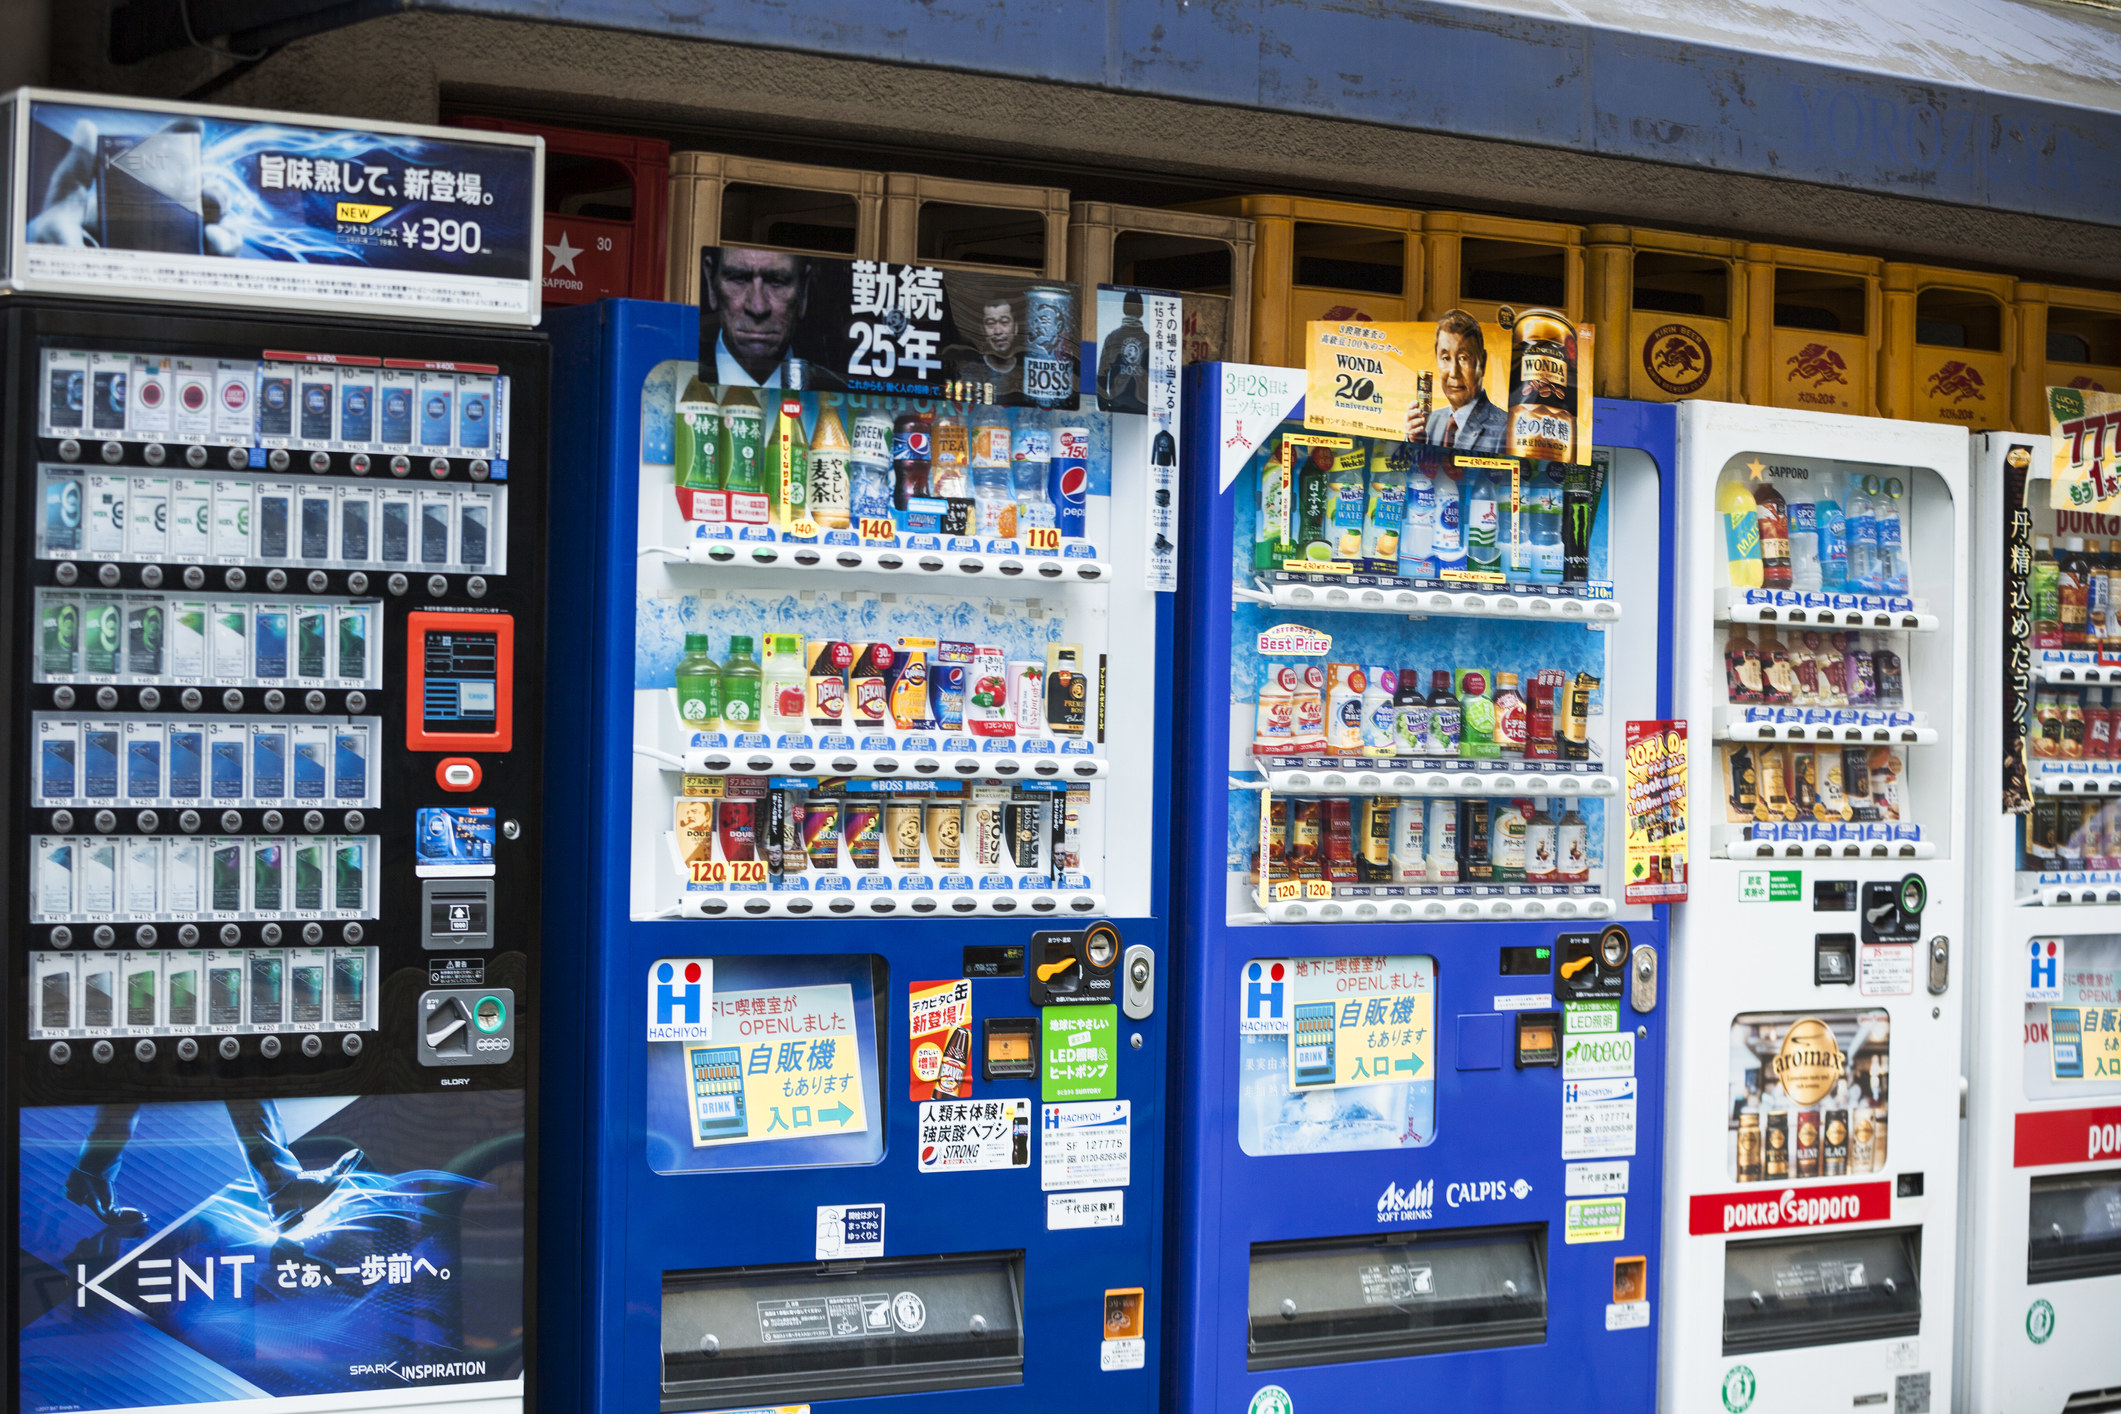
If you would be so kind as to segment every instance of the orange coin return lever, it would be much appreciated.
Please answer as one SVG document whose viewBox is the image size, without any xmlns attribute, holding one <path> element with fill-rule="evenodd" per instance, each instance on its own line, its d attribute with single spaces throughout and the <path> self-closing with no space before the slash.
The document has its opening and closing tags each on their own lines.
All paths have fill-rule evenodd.
<svg viewBox="0 0 2121 1414">
<path fill-rule="evenodd" d="M 1042 964 L 1036 969 L 1040 982 L 1051 982 L 1054 977 L 1077 961 L 1074 956 L 1066 956 L 1050 962 Z"/>
</svg>

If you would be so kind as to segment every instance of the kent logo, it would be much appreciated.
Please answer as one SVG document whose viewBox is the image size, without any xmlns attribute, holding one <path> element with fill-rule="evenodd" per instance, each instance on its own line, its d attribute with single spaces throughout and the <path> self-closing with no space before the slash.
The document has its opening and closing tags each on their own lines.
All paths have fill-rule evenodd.
<svg viewBox="0 0 2121 1414">
<path fill-rule="evenodd" d="M 651 1041 L 703 1041 L 712 1039 L 712 959 L 661 959 L 650 968 L 646 1038 Z"/>
</svg>

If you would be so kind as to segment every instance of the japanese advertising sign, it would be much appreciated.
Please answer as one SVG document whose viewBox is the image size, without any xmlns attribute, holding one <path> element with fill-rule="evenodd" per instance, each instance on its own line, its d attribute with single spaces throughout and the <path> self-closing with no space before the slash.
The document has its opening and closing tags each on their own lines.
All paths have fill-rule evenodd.
<svg viewBox="0 0 2121 1414">
<path fill-rule="evenodd" d="M 1890 1017 L 1884 1009 L 1742 1014 L 1733 1019 L 1729 1055 L 1730 1125 L 1734 1135 L 1727 1151 L 1731 1179 L 1743 1185 L 1885 1172 L 1889 1147 Z"/>
<path fill-rule="evenodd" d="M 740 247 L 701 247 L 700 379 L 707 384 L 827 389 L 1070 410 L 1079 406 L 1080 296 L 1076 284 L 1033 277 L 797 254 Z"/>
<path fill-rule="evenodd" d="M 913 982 L 909 990 L 910 1097 L 916 1101 L 965 1098 L 971 1094 L 973 1077 L 971 1060 L 972 990 L 970 979 Z"/>
<path fill-rule="evenodd" d="M 2003 580 L 2006 604 L 2001 626 L 2004 670 L 2000 684 L 2004 741 L 2001 755 L 2003 808 L 2009 813 L 2027 813 L 2032 808 L 2026 770 L 2027 724 L 2026 699 L 2030 684 L 2032 602 L 2030 589 L 2033 519 L 2026 495 L 2032 455 L 2030 444 L 2013 444 L 2005 454 L 2004 475 Z"/>
<path fill-rule="evenodd" d="M 2080 935 L 2029 939 L 2019 965 L 2025 978 L 2023 1082 L 2028 1100 L 2081 1099 L 2092 1095 L 2121 1093 L 2121 934 Z"/>
<path fill-rule="evenodd" d="M 872 959 L 862 955 L 724 956 L 708 959 L 666 958 L 650 966 L 644 1140 L 648 1162 L 657 1173 L 675 1173 L 874 1162 L 883 1152 L 878 975 Z M 701 993 L 697 1026 L 690 1015 L 695 985 Z"/>
<path fill-rule="evenodd" d="M 1099 285 L 1096 292 L 1096 328 L 1105 331 L 1095 350 L 1084 347 L 1085 377 L 1094 380 L 1100 411 L 1147 416 L 1149 438 L 1143 450 L 1148 462 L 1147 543 L 1150 549 L 1146 586 L 1155 592 L 1174 591 L 1177 586 L 1178 443 L 1180 406 L 1181 302 L 1179 295 L 1124 286 Z"/>
<path fill-rule="evenodd" d="M 1117 1008 L 1112 1005 L 1067 1005 L 1042 1008 L 1041 1016 L 1042 1053 L 1041 1062 L 1042 1100 L 1115 1100 L 1117 1092 Z"/>
<path fill-rule="evenodd" d="M 1630 904 L 1685 901 L 1686 897 L 1688 754 L 1687 722 L 1681 721 L 1627 721 L 1625 796 L 1627 814 L 1626 869 L 1623 886 L 1624 901 Z"/>
<path fill-rule="evenodd" d="M 456 1092 L 269 1100 L 215 1100 L 23 1109 L 20 1116 L 20 1251 L 25 1270 L 44 1274 L 22 1288 L 17 1394 L 23 1411 L 235 1407 L 238 1401 L 295 1400 L 344 1406 L 413 1398 L 454 1403 L 522 1396 L 524 1241 L 521 1204 L 492 1194 L 519 1188 L 525 1101 L 521 1091 Z"/>
<path fill-rule="evenodd" d="M 2051 505 L 2056 509 L 2121 514 L 2121 393 L 2053 386 L 2047 390 L 2050 417 L 2051 455 Z"/>
<path fill-rule="evenodd" d="M 1548 309 L 1515 313 L 1507 324 L 1485 323 L 1455 308 L 1436 321 L 1377 324 L 1312 320 L 1307 326 L 1305 425 L 1314 430 L 1429 444 L 1465 454 L 1589 463 L 1592 443 L 1592 330 Z"/>
<path fill-rule="evenodd" d="M 918 1170 L 923 1174 L 1022 1168 L 1029 1168 L 1031 1103 L 1028 1098 L 965 1101 L 937 1101 L 919 1105 Z"/>
<path fill-rule="evenodd" d="M 355 315 L 529 326 L 540 316 L 541 140 L 530 136 L 384 124 L 356 125 L 303 116 L 101 97 L 90 100 L 26 90 L 13 98 L 8 284 L 20 290 Z"/>
<path fill-rule="evenodd" d="M 1432 956 L 1254 959 L 1238 968 L 1241 1070 L 1238 1079 L 1239 1143 L 1248 1155 L 1274 1155 L 1421 1147 L 1432 1144 L 1436 1134 L 1433 1017 L 1436 966 Z"/>
</svg>

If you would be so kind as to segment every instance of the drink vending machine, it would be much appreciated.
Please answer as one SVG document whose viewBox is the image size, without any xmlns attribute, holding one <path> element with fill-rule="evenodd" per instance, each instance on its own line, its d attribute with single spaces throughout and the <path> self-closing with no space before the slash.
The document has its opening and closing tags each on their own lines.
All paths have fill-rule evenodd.
<svg viewBox="0 0 2121 1414">
<path fill-rule="evenodd" d="M 1177 546 L 1152 484 L 1176 476 L 1176 298 L 1160 320 L 1149 382 L 1169 395 L 1164 416 L 1101 412 L 1089 382 L 1076 395 L 1075 286 L 966 287 L 953 271 L 710 251 L 709 299 L 734 288 L 738 257 L 806 285 L 811 316 L 763 389 L 697 307 L 615 300 L 550 319 L 561 371 L 559 504 L 575 531 L 558 553 L 552 765 L 557 807 L 575 824 L 554 838 L 546 881 L 571 941 L 558 950 L 569 1075 L 553 1094 L 551 1241 L 582 1280 L 549 1292 L 549 1318 L 578 1349 L 552 1376 L 551 1396 L 581 1410 L 807 1405 L 868 1409 L 907 1393 L 936 1408 L 1045 1409 L 1068 1402 L 1144 1411 L 1155 1407 L 1163 1132 L 1166 785 L 1171 610 L 1149 575 Z M 1065 347 L 1000 337 L 1004 380 L 849 377 L 845 360 L 806 342 L 845 330 L 848 271 L 869 291 L 943 289 L 943 299 L 902 322 L 1046 325 Z"/>
<path fill-rule="evenodd" d="M 15 225 L 8 244 L 0 517 L 0 756 L 6 1104 L 0 1170 L 17 1239 L 6 1285 L 10 1409 L 272 1408 L 522 1410 L 530 1367 L 535 1069 L 546 348 L 521 326 L 535 319 L 536 141 L 31 93 L 5 101 Z M 441 207 L 410 188 L 413 173 L 487 194 L 469 250 L 423 251 L 415 233 Z M 358 177 L 373 207 L 350 238 L 343 198 Z"/>
<path fill-rule="evenodd" d="M 1989 432 L 1973 438 L 1974 545 L 1972 832 L 1981 863 L 1972 885 L 1985 948 L 1970 970 L 1967 1196 L 1963 1211 L 1959 1369 L 1965 1407 L 2015 1414 L 2099 1407 L 2121 1388 L 2121 1355 L 2110 1342 L 2110 1314 L 2121 1293 L 2121 1005 L 2121 868 L 2111 684 L 2121 682 L 2121 631 L 2110 592 L 2111 536 L 2121 521 L 2099 510 L 2088 467 L 2106 460 L 2090 438 L 2077 441 L 2073 479 L 2071 439 Z"/>
<path fill-rule="evenodd" d="M 1629 728 L 1650 726 L 1645 759 L 1663 753 L 1667 493 L 1673 454 L 1671 408 L 1597 400 L 1578 463 L 1483 455 L 1307 428 L 1304 370 L 1223 364 L 1191 370 L 1185 533 L 1197 559 L 1181 607 L 1187 699 L 1180 814 L 1183 1024 L 1175 1156 L 1170 1407 L 1274 1414 L 1436 1398 L 1529 1408 L 1533 1401 L 1647 1411 L 1654 1407 L 1660 1227 L 1663 907 L 1625 898 L 1628 880 L 1678 892 L 1669 846 L 1656 848 L 1683 792 L 1630 791 Z"/>
<path fill-rule="evenodd" d="M 1767 1411 L 1874 1405 L 1908 1411 L 1949 1409 L 1960 1083 L 1960 950 L 1966 945 L 1964 789 L 1967 488 L 1965 433 L 1960 429 L 1708 403 L 1679 405 L 1678 708 L 1712 744 L 1693 799 L 1692 898 L 1674 926 L 1674 1037 L 1670 1058 L 1664 1401 L 1667 1407 Z"/>
</svg>

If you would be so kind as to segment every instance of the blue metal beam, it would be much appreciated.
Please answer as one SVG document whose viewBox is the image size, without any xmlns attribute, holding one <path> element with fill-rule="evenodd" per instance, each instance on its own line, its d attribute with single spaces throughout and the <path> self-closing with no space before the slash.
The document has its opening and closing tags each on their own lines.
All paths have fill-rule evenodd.
<svg viewBox="0 0 2121 1414">
<path fill-rule="evenodd" d="M 2066 104 L 1968 82 L 1926 47 L 1890 34 L 1848 48 L 1844 64 L 1791 56 L 1823 49 L 1817 33 L 1778 52 L 1756 28 L 1747 49 L 1563 18 L 1512 14 L 1439 0 L 723 0 L 410 0 L 416 6 L 631 30 L 1075 84 L 1134 94 L 1251 107 L 1842 187 L 2109 225 L 2121 225 L 2121 112 Z M 1960 8 L 1950 22 L 1961 53 L 1982 47 L 1981 26 L 2018 38 L 2033 24 L 2051 53 L 2090 53 L 2091 70 L 2121 72 L 2121 28 L 2007 4 Z M 2041 88 L 2040 63 L 1997 50 L 1994 68 Z M 1692 12 L 1696 25 L 1715 23 L 1714 4 Z M 1754 24 L 1772 11 L 1733 8 Z"/>
</svg>

